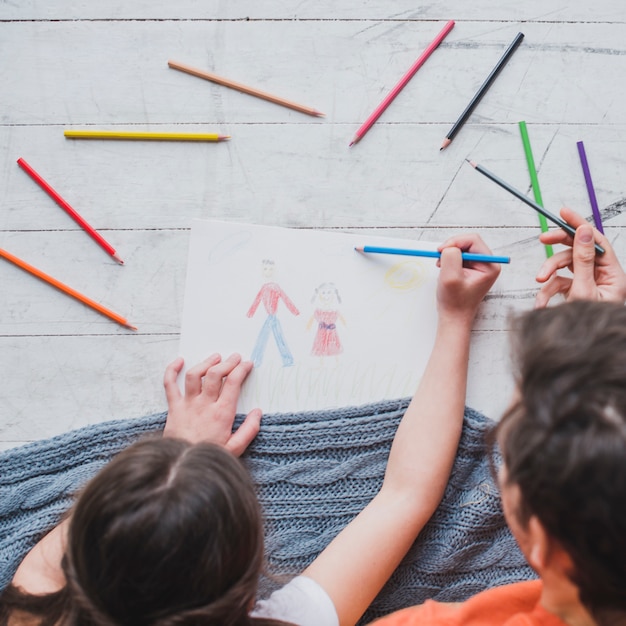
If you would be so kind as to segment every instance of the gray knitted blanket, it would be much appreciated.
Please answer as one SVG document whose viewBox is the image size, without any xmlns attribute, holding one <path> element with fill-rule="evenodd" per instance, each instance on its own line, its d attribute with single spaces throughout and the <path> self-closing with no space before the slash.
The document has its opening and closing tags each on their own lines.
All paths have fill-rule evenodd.
<svg viewBox="0 0 626 626">
<path fill-rule="evenodd" d="M 264 416 L 261 432 L 244 456 L 256 484 L 266 518 L 267 575 L 259 583 L 262 597 L 284 582 L 282 574 L 299 574 L 329 542 L 373 497 L 382 483 L 388 452 L 397 426 L 408 404 L 406 399 L 338 410 Z M 483 435 L 492 423 L 480 413 L 466 409 L 462 436 L 452 474 L 442 502 L 406 558 L 365 615 L 363 623 L 390 612 L 432 598 L 444 601 L 460 601 L 484 588 L 534 578 L 504 522 L 497 490 L 491 477 Z M 9 583 L 21 559 L 71 505 L 74 493 L 119 451 L 145 434 L 163 429 L 165 413 L 135 419 L 103 423 L 0 453 L 0 590 Z"/>
</svg>

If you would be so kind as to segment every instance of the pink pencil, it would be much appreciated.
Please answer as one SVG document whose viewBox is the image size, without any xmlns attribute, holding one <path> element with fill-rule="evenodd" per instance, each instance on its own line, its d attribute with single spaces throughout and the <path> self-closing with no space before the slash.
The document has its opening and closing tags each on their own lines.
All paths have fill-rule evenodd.
<svg viewBox="0 0 626 626">
<path fill-rule="evenodd" d="M 426 49 L 413 65 L 382 102 L 357 131 L 352 141 L 349 145 L 351 146 L 359 142 L 389 105 L 396 97 L 423 64 L 439 45 L 452 29 L 456 23 L 452 20 L 447 23 L 443 29 Z"/>
<path fill-rule="evenodd" d="M 92 227 L 63 198 L 22 158 L 17 159 L 18 165 L 62 208 L 84 229 L 111 257 L 120 264 L 124 264 L 123 260 L 117 255 L 115 249 Z"/>
</svg>

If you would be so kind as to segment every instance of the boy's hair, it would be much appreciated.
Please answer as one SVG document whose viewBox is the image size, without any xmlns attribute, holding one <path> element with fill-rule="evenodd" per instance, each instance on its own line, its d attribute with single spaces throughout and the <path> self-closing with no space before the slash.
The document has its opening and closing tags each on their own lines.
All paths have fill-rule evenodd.
<svg viewBox="0 0 626 626">
<path fill-rule="evenodd" d="M 601 624 L 611 614 L 626 612 L 626 308 L 619 304 L 596 302 L 574 302 L 551 308 L 532 311 L 517 318 L 513 353 L 517 368 L 518 397 L 498 425 L 498 436 L 507 472 L 507 482 L 520 488 L 519 520 L 524 526 L 532 514 L 536 516 L 551 537 L 560 543 L 572 559 L 574 568 L 569 577 L 579 587 L 581 601 Z"/>
</svg>

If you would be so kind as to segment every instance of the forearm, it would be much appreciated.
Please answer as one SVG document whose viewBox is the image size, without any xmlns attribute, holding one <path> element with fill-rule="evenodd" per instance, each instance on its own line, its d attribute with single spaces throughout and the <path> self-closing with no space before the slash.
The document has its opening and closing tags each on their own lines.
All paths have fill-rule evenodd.
<svg viewBox="0 0 626 626">
<path fill-rule="evenodd" d="M 382 490 L 390 490 L 399 496 L 404 492 L 420 503 L 421 510 L 433 512 L 442 497 L 455 456 L 462 427 L 466 393 L 471 328 L 473 317 L 451 316 L 440 316 L 432 353 L 416 392 L 399 427 L 392 446 Z"/>
<path fill-rule="evenodd" d="M 440 318 L 433 351 L 423 376 L 395 436 L 383 485 L 380 491 L 372 501 L 335 539 L 304 573 L 316 580 L 326 589 L 334 603 L 342 626 L 354 624 L 394 571 L 440 502 L 455 456 L 463 420 L 471 322 L 458 319 Z"/>
</svg>

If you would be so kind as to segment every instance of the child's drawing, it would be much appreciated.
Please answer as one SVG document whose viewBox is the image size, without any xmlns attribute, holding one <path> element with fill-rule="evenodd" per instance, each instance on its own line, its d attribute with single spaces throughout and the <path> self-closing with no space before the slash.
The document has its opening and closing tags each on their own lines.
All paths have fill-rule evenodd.
<svg viewBox="0 0 626 626">
<path fill-rule="evenodd" d="M 270 331 L 273 335 L 284 367 L 293 365 L 294 360 L 285 340 L 280 322 L 277 316 L 278 303 L 282 299 L 289 311 L 294 315 L 299 315 L 299 311 L 290 299 L 276 282 L 271 281 L 275 268 L 274 260 L 264 259 L 262 263 L 262 270 L 264 278 L 268 281 L 261 288 L 247 313 L 247 317 L 253 317 L 261 301 L 268 315 L 260 331 L 254 348 L 251 357 L 255 367 L 261 366 Z"/>
<path fill-rule="evenodd" d="M 316 288 L 313 296 L 312 302 L 316 307 L 307 325 L 307 330 L 311 329 L 314 319 L 318 325 L 312 348 L 311 354 L 315 356 L 338 356 L 343 350 L 337 330 L 337 321 L 340 320 L 345 326 L 345 320 L 338 310 L 341 300 L 338 290 L 333 283 L 323 283 Z"/>
</svg>

